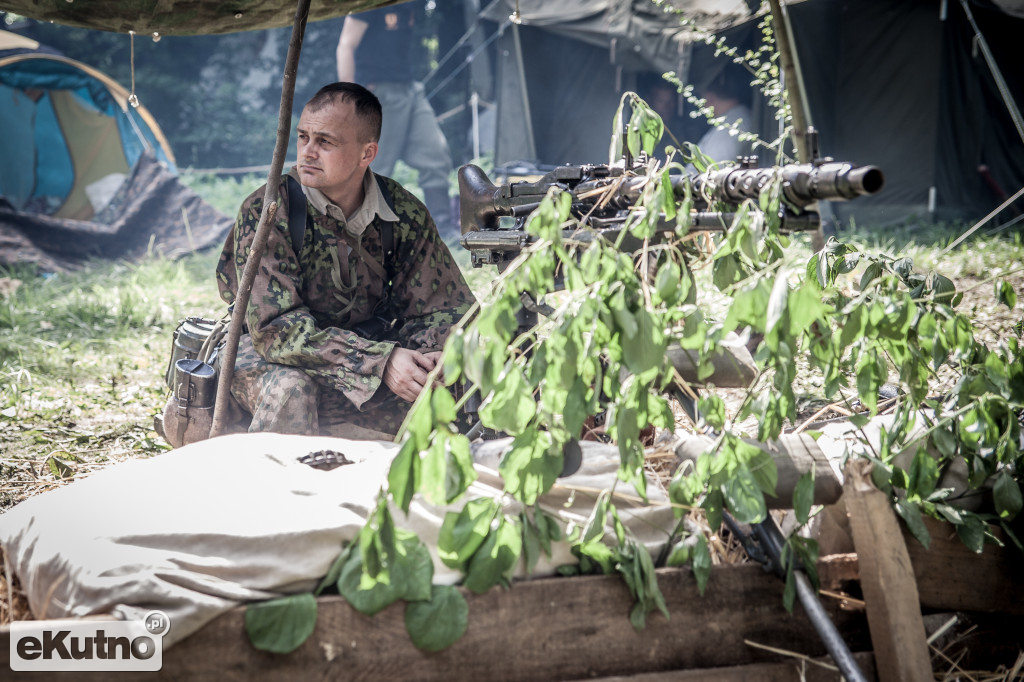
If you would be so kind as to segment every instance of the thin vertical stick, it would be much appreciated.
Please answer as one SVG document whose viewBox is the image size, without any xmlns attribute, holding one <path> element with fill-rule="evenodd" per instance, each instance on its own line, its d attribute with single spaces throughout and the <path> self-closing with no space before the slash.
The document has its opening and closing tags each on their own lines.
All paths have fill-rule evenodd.
<svg viewBox="0 0 1024 682">
<path fill-rule="evenodd" d="M 303 38 L 311 0 L 298 0 L 289 47 L 284 70 L 276 142 L 265 191 L 261 216 L 238 287 L 224 349 L 221 355 L 221 373 L 219 379 L 210 438 L 223 433 L 226 408 L 233 376 L 238 344 L 251 292 L 252 285 L 270 233 L 277 208 L 278 190 L 290 135 L 295 83 Z"/>
</svg>

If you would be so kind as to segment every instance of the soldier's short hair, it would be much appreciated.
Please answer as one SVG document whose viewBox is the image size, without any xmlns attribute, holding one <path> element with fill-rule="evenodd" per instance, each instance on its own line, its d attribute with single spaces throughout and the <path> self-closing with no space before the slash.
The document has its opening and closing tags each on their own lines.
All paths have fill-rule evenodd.
<svg viewBox="0 0 1024 682">
<path fill-rule="evenodd" d="M 353 103 L 357 118 L 363 123 L 362 131 L 367 138 L 360 142 L 379 141 L 382 123 L 382 110 L 380 102 L 375 94 L 363 86 L 355 83 L 347 82 L 336 82 L 323 86 L 304 106 L 311 111 L 316 111 L 337 101 Z"/>
</svg>

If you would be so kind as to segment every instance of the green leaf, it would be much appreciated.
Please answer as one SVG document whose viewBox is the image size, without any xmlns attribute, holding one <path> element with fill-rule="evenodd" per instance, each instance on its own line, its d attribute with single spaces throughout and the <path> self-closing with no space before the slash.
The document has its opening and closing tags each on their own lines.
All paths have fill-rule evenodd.
<svg viewBox="0 0 1024 682">
<path fill-rule="evenodd" d="M 770 454 L 755 445 L 736 439 L 734 452 L 738 460 L 746 465 L 761 491 L 768 495 L 775 496 L 778 476 L 777 467 Z"/>
<path fill-rule="evenodd" d="M 948 278 L 943 275 L 936 273 L 932 273 L 929 278 L 934 301 L 948 305 L 952 304 L 953 299 L 957 292 L 954 283 Z"/>
<path fill-rule="evenodd" d="M 364 571 L 370 578 L 386 580 L 388 560 L 390 556 L 397 552 L 396 537 L 396 529 L 389 509 L 387 495 L 382 493 L 378 497 L 377 505 L 359 534 L 358 543 L 361 559 L 365 566 Z"/>
<path fill-rule="evenodd" d="M 679 265 L 672 261 L 670 261 L 659 268 L 655 279 L 655 292 L 658 298 L 668 305 L 672 305 L 680 299 L 682 291 L 680 285 L 682 281 L 682 273 Z"/>
<path fill-rule="evenodd" d="M 857 380 L 858 394 L 861 401 L 873 414 L 877 411 L 878 391 L 887 378 L 886 368 L 883 360 L 873 350 L 861 355 L 857 368 Z"/>
<path fill-rule="evenodd" d="M 764 495 L 750 471 L 746 466 L 740 465 L 722 485 L 726 505 L 738 522 L 751 524 L 760 522 L 767 516 L 767 510 Z"/>
<path fill-rule="evenodd" d="M 789 299 L 786 307 L 789 320 L 789 332 L 795 336 L 803 332 L 810 332 L 814 324 L 820 320 L 827 319 L 831 308 L 822 302 L 821 293 L 812 286 L 805 283 L 789 294 Z"/>
<path fill-rule="evenodd" d="M 409 603 L 406 607 L 404 620 L 406 628 L 414 645 L 419 649 L 430 652 L 440 651 L 454 644 L 465 632 L 468 626 L 468 604 L 459 590 L 453 586 L 432 586 L 430 600 Z"/>
<path fill-rule="evenodd" d="M 1012 310 L 1016 306 L 1017 296 L 1012 283 L 1004 280 L 1000 280 L 995 283 L 995 295 L 998 302 L 1005 305 Z"/>
<path fill-rule="evenodd" d="M 326 589 L 336 583 L 340 576 L 342 570 L 348 559 L 349 552 L 347 547 L 339 555 L 332 564 L 327 573 L 321 580 L 313 594 L 318 596 Z"/>
<path fill-rule="evenodd" d="M 534 504 L 539 496 L 547 492 L 555 482 L 563 467 L 563 458 L 560 448 L 555 447 L 551 434 L 546 431 L 532 430 L 519 435 L 513 441 L 511 448 L 499 463 L 499 471 L 504 481 L 506 491 L 520 501 L 529 506 Z"/>
<path fill-rule="evenodd" d="M 789 288 L 787 282 L 787 273 L 783 271 L 777 275 L 768 302 L 765 323 L 765 331 L 770 332 L 782 318 L 786 311 L 786 305 L 789 294 Z"/>
<path fill-rule="evenodd" d="M 634 317 L 637 327 L 636 334 L 623 345 L 623 359 L 627 367 L 635 374 L 642 374 L 653 368 L 659 368 L 666 362 L 665 357 L 667 341 L 663 330 L 655 318 L 645 309 L 641 308 L 636 312 Z"/>
<path fill-rule="evenodd" d="M 710 528 L 717 529 L 723 524 L 723 513 L 724 497 L 721 489 L 715 489 L 709 491 L 700 506 L 704 510 L 707 517 Z"/>
<path fill-rule="evenodd" d="M 896 511 L 905 522 L 912 535 L 927 549 L 930 545 L 930 535 L 923 521 L 922 516 L 918 508 L 906 500 L 901 499 L 896 502 Z"/>
<path fill-rule="evenodd" d="M 692 567 L 697 583 L 698 591 L 700 595 L 704 594 L 710 574 L 712 562 L 710 552 L 705 539 L 703 536 L 699 536 L 693 551 L 693 563 Z"/>
<path fill-rule="evenodd" d="M 926 448 L 920 446 L 916 452 L 909 471 L 908 494 L 924 499 L 928 497 L 934 491 L 939 479 L 940 474 L 936 460 L 929 454 Z"/>
<path fill-rule="evenodd" d="M 479 498 L 468 502 L 459 513 L 450 512 L 446 514 L 441 527 L 438 542 L 439 557 L 445 565 L 462 571 L 471 557 L 483 543 L 490 531 L 492 522 L 501 510 L 498 504 L 490 498 Z"/>
<path fill-rule="evenodd" d="M 949 426 L 940 426 L 932 431 L 930 437 L 931 441 L 940 453 L 947 458 L 953 457 L 956 452 L 957 443 L 956 436 L 951 431 Z"/>
<path fill-rule="evenodd" d="M 457 327 L 452 331 L 445 345 L 444 352 L 442 359 L 444 381 L 446 385 L 450 386 L 456 383 L 462 374 L 462 369 L 465 363 L 463 354 L 464 350 L 464 346 L 465 332 L 461 327 Z"/>
<path fill-rule="evenodd" d="M 868 314 L 865 307 L 858 305 L 851 310 L 843 321 L 842 330 L 840 334 L 840 348 L 844 349 L 865 336 L 868 322 Z"/>
<path fill-rule="evenodd" d="M 674 544 L 665 564 L 670 567 L 681 567 L 690 561 L 692 552 L 691 547 L 683 541 L 679 541 Z"/>
<path fill-rule="evenodd" d="M 862 291 L 866 290 L 870 285 L 882 275 L 883 271 L 881 265 L 876 262 L 872 262 L 866 267 L 859 284 L 859 289 Z"/>
<path fill-rule="evenodd" d="M 783 605 L 787 612 L 792 614 L 796 595 L 796 582 L 793 563 L 792 561 L 786 562 L 786 572 L 784 589 L 783 594 Z M 786 555 L 787 546 L 782 554 Z"/>
<path fill-rule="evenodd" d="M 60 459 L 52 455 L 51 455 L 46 458 L 45 462 L 48 468 L 55 478 L 60 479 L 71 477 L 75 473 L 72 467 Z"/>
<path fill-rule="evenodd" d="M 1001 519 L 1008 521 L 1015 519 L 1024 504 L 1020 488 L 1017 482 L 1003 470 L 996 478 L 993 488 L 993 499 L 997 513 Z"/>
<path fill-rule="evenodd" d="M 420 483 L 421 462 L 418 443 L 420 439 L 413 435 L 409 435 L 403 443 L 398 454 L 392 462 L 388 475 L 388 486 L 390 494 L 397 504 L 403 511 L 408 512 L 410 503 Z M 424 438 L 424 448 L 427 442 Z"/>
<path fill-rule="evenodd" d="M 410 601 L 429 599 L 433 574 L 433 562 L 428 548 L 410 531 L 396 529 L 395 550 L 387 557 L 388 569 L 387 578 L 375 579 L 364 571 L 362 554 L 357 546 L 353 548 L 342 570 L 337 583 L 339 593 L 357 610 L 367 615 L 373 615 L 401 598 Z"/>
<path fill-rule="evenodd" d="M 536 414 L 536 403 L 532 391 L 520 369 L 511 365 L 491 395 L 480 408 L 479 414 L 485 424 L 498 431 L 503 431 L 513 436 L 522 434 Z"/>
<path fill-rule="evenodd" d="M 725 404 L 721 397 L 712 393 L 702 392 L 698 399 L 698 412 L 705 422 L 714 429 L 719 430 L 724 427 L 726 418 L 725 411 Z"/>
<path fill-rule="evenodd" d="M 317 618 L 317 605 L 315 597 L 310 593 L 301 593 L 271 600 L 249 604 L 246 608 L 244 620 L 246 632 L 250 641 L 255 648 L 273 653 L 286 654 L 295 650 L 305 642 L 315 629 Z"/>
<path fill-rule="evenodd" d="M 449 504 L 460 496 L 477 477 L 472 461 L 469 443 L 464 435 L 450 432 L 445 426 L 435 431 L 429 447 L 423 455 L 420 468 L 420 491 L 430 503 L 440 505 Z"/>
<path fill-rule="evenodd" d="M 802 525 L 808 522 L 813 499 L 814 489 L 814 477 L 812 471 L 808 471 L 801 476 L 794 489 L 793 498 L 793 508 L 798 522 Z"/>
<path fill-rule="evenodd" d="M 445 388 L 433 388 L 431 394 L 431 406 L 435 425 L 453 422 L 456 418 L 455 401 L 450 392 Z"/>
<path fill-rule="evenodd" d="M 976 553 L 982 553 L 987 528 L 987 524 L 978 515 L 971 513 L 964 513 L 962 516 L 962 522 L 956 526 L 956 530 L 957 534 L 963 543 L 972 551 Z"/>
<path fill-rule="evenodd" d="M 511 572 L 519 558 L 522 548 L 522 535 L 514 523 L 500 516 L 498 528 L 490 532 L 482 545 L 470 560 L 464 583 L 465 587 L 478 594 L 485 592 L 495 585 L 506 583 Z"/>
</svg>

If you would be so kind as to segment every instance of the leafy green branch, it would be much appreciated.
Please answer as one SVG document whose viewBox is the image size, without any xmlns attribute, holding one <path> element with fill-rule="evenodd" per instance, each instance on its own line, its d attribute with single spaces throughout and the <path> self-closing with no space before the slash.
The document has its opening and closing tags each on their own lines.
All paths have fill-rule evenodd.
<svg viewBox="0 0 1024 682">
<path fill-rule="evenodd" d="M 697 247 L 690 218 L 699 187 L 690 179 L 674 189 L 670 174 L 682 166 L 670 159 L 643 168 L 644 189 L 615 242 L 603 238 L 573 213 L 571 196 L 554 188 L 524 225 L 533 243 L 508 267 L 475 317 L 451 335 L 443 353 L 444 386 L 425 390 L 413 407 L 376 508 L 356 540 L 345 548 L 317 592 L 333 586 L 356 608 L 368 614 L 404 600 L 407 626 L 416 645 L 432 651 L 454 643 L 466 628 L 467 603 L 457 587 L 432 585 L 433 569 L 426 546 L 397 522 L 418 495 L 430 504 L 447 507 L 438 544 L 439 560 L 462 574 L 462 588 L 477 593 L 509 584 L 514 574 L 531 571 L 556 542 L 566 542 L 577 562 L 559 572 L 621 574 L 637 600 L 629 618 L 639 628 L 653 609 L 668 614 L 649 551 L 630 534 L 615 504 L 614 488 L 597 495 L 590 518 L 582 527 L 569 526 L 539 505 L 564 468 L 564 455 L 592 417 L 605 413 L 608 435 L 619 450 L 618 481 L 648 499 L 641 428 L 675 429 L 675 418 L 665 390 L 680 379 L 665 354 L 672 343 L 696 353 L 700 377 L 711 376 L 711 356 L 729 332 L 761 338 L 754 354 L 758 374 L 731 419 L 722 398 L 707 390 L 700 397 L 701 422 L 716 434 L 693 466 L 680 467 L 667 486 L 679 522 L 677 532 L 666 532 L 668 565 L 690 565 L 703 592 L 713 560 L 705 537 L 686 529 L 685 514 L 698 507 L 716 529 L 726 512 L 743 524 L 767 518 L 765 495 L 776 495 L 775 461 L 736 425 L 751 418 L 757 422 L 756 442 L 768 443 L 797 421 L 798 368 L 818 373 L 827 400 L 854 392 L 863 411 L 850 419 L 860 428 L 879 413 L 878 391 L 889 382 L 899 387 L 894 424 L 881 432 L 880 449 L 864 454 L 875 462 L 874 478 L 914 534 L 925 543 L 921 513 L 948 520 L 973 550 L 994 537 L 988 522 L 998 522 L 1016 543 L 1010 524 L 1021 512 L 1021 434 L 1018 416 L 1024 406 L 1024 363 L 1017 338 L 989 350 L 975 339 L 970 318 L 955 311 L 958 296 L 948 277 L 915 272 L 909 259 L 864 253 L 833 239 L 802 268 L 788 262 L 789 238 L 780 232 L 781 174 L 768 183 L 756 200 L 744 200 L 720 236 Z M 476 477 L 469 440 L 454 427 L 456 412 L 472 390 L 480 393 L 480 423 L 512 437 L 498 468 L 505 488 L 500 500 L 467 495 Z M 280 652 L 301 644 L 315 620 L 315 601 L 298 594 L 252 609 L 250 635 L 257 646 Z M 613 138 L 635 158 L 650 157 L 664 126 L 640 98 L 628 93 L 616 114 Z M 817 551 L 815 542 L 791 535 L 784 550 L 812 573 Z M 792 506 L 801 524 L 808 520 L 813 479 L 800 479 Z M 970 510 L 957 500 L 990 489 L 994 513 Z M 521 322 L 524 305 L 545 305 L 550 314 L 526 328 Z M 968 472 L 966 489 L 943 485 L 943 475 L 958 466 Z M 956 379 L 941 395 L 931 390 L 941 373 Z M 283 638 L 267 621 L 284 618 L 293 636 Z M 626 233 L 642 246 L 634 253 L 622 252 Z M 1004 302 L 1012 306 L 1016 294 L 996 285 Z M 792 573 L 787 576 L 786 606 L 793 606 Z M 710 286 L 698 286 L 697 271 L 709 271 Z M 452 393 L 461 381 L 469 384 L 458 402 Z M 856 285 L 849 278 L 863 267 Z"/>
</svg>

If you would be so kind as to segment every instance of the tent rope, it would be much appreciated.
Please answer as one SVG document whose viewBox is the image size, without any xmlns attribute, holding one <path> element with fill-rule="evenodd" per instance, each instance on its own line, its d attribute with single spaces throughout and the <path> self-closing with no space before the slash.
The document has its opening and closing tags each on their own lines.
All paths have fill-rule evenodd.
<svg viewBox="0 0 1024 682">
<path fill-rule="evenodd" d="M 1024 120 L 1013 98 L 990 49 L 972 13 L 969 8 L 967 0 L 959 0 L 973 29 L 980 48 L 1008 110 L 1020 137 L 1024 142 Z"/>
<path fill-rule="evenodd" d="M 1015 193 L 1015 194 L 973 226 L 965 232 L 945 249 L 941 252 L 939 259 L 957 246 L 992 218 L 1024 194 L 1024 186 Z"/>
<path fill-rule="evenodd" d="M 435 87 L 427 94 L 427 99 L 431 99 L 464 69 L 472 63 L 476 56 L 489 46 L 504 30 L 510 24 L 510 20 L 506 19 L 480 46 L 475 49 L 465 58 L 461 64 L 450 73 Z M 424 79 L 424 83 L 440 68 L 440 64 Z M 453 51 L 459 47 L 457 45 L 451 49 Z M 470 35 L 468 31 L 464 37 Z"/>
<path fill-rule="evenodd" d="M 452 58 L 457 50 L 470 38 L 480 25 L 479 14 L 471 26 L 469 26 L 465 32 L 439 61 L 435 67 L 421 80 L 424 84 L 428 82 L 443 68 L 450 58 Z M 500 0 L 494 0 L 489 6 L 482 11 L 486 12 Z"/>
<path fill-rule="evenodd" d="M 135 35 L 134 29 L 129 31 L 130 39 L 130 72 L 131 84 L 130 93 L 128 99 L 128 103 L 134 108 L 138 108 L 139 104 L 139 100 L 135 92 Z"/>
</svg>

